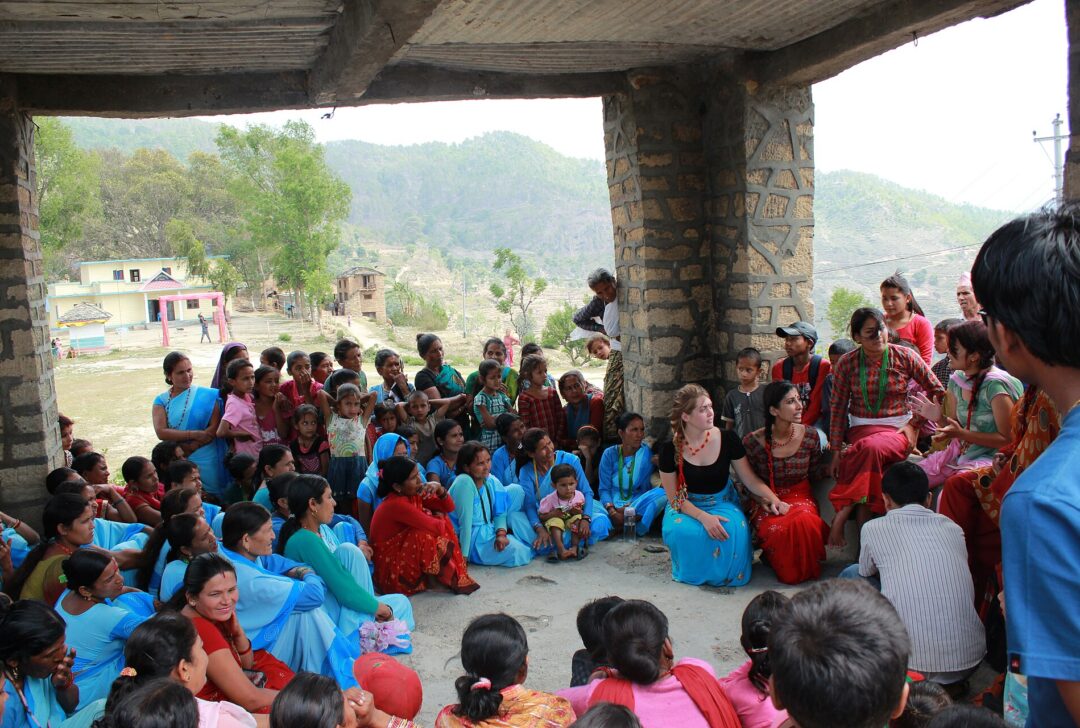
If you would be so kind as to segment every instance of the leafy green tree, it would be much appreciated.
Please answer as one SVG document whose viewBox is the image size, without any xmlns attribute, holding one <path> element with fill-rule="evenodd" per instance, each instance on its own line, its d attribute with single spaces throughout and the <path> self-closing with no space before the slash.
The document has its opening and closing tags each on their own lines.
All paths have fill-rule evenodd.
<svg viewBox="0 0 1080 728">
<path fill-rule="evenodd" d="M 244 281 L 243 277 L 237 269 L 228 261 L 218 259 L 213 261 L 206 278 L 214 289 L 223 293 L 225 306 L 227 307 L 229 299 L 234 296 L 238 288 Z"/>
<path fill-rule="evenodd" d="M 541 336 L 542 347 L 558 349 L 566 353 L 570 357 L 573 367 L 589 362 L 591 358 L 586 347 L 586 339 L 572 339 L 571 335 L 576 327 L 572 319 L 575 309 L 569 302 L 565 302 L 547 317 Z"/>
<path fill-rule="evenodd" d="M 489 288 L 490 292 L 495 299 L 496 306 L 500 313 L 508 315 L 520 339 L 525 340 L 531 335 L 536 326 L 534 314 L 530 310 L 537 299 L 547 287 L 547 281 L 543 277 L 530 275 L 524 267 L 522 259 L 508 248 L 501 247 L 495 249 L 495 259 L 493 270 L 500 275 L 506 286 L 499 282 L 492 282 Z"/>
<path fill-rule="evenodd" d="M 862 293 L 842 287 L 838 287 L 832 292 L 827 308 L 826 317 L 835 336 L 839 336 L 848 331 L 851 314 L 858 308 L 875 306 L 874 302 Z"/>
<path fill-rule="evenodd" d="M 80 239 L 87 223 L 101 214 L 99 166 L 100 158 L 77 147 L 71 129 L 56 117 L 43 117 L 37 120 L 38 130 L 35 136 L 36 175 L 37 197 L 39 204 L 39 229 L 50 278 L 66 275 L 72 252 L 68 247 Z"/>
</svg>

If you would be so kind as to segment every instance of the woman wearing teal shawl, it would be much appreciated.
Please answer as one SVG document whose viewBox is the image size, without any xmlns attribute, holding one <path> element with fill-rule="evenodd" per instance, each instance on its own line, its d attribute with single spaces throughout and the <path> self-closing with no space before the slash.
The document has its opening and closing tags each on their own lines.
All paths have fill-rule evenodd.
<svg viewBox="0 0 1080 728">
<path fill-rule="evenodd" d="M 254 648 L 268 651 L 296 672 L 311 671 L 333 677 L 344 689 L 357 685 L 351 669 L 353 662 L 359 655 L 359 635 L 355 632 L 344 634 L 324 608 L 327 592 L 325 582 L 309 568 L 272 552 L 274 537 L 269 511 L 255 503 L 239 503 L 229 509 L 223 523 L 223 540 L 218 552 L 235 566 L 239 596 L 236 613 Z"/>
<path fill-rule="evenodd" d="M 215 435 L 222 413 L 219 391 L 193 384 L 194 372 L 190 358 L 179 352 L 171 352 L 164 358 L 163 367 L 166 382 L 171 387 L 155 398 L 152 410 L 153 423 L 156 435 L 161 440 L 177 442 L 187 454 L 187 458 L 198 465 L 203 488 L 218 497 L 224 497 L 229 482 L 223 463 L 226 452 L 226 442 Z"/>
<path fill-rule="evenodd" d="M 459 371 L 444 361 L 444 353 L 442 341 L 435 334 L 423 333 L 417 335 L 417 349 L 419 354 L 425 361 L 425 367 L 418 371 L 414 379 L 415 389 L 424 393 L 431 399 L 455 397 L 460 394 L 466 394 L 465 381 Z M 446 416 L 460 423 L 468 440 L 471 429 L 470 413 L 472 409 L 473 396 L 467 396 L 461 403 L 451 405 Z"/>
<path fill-rule="evenodd" d="M 616 428 L 622 443 L 604 450 L 599 467 L 599 499 L 612 521 L 617 532 L 623 528 L 623 515 L 626 507 L 633 507 L 636 514 L 638 535 L 647 534 L 657 514 L 662 514 L 667 501 L 663 488 L 652 486 L 651 477 L 656 469 L 652 459 L 654 454 L 643 439 L 645 433 L 642 415 L 631 412 L 623 412 L 616 420 Z"/>
<path fill-rule="evenodd" d="M 387 459 L 395 455 L 407 456 L 411 454 L 411 449 L 407 440 L 396 433 L 385 433 L 377 439 L 372 450 L 372 458 L 364 477 L 357 488 L 357 508 L 359 521 L 365 533 L 370 531 L 371 521 L 375 510 L 383 500 L 377 496 L 379 477 L 379 462 Z"/>
<path fill-rule="evenodd" d="M 491 458 L 486 448 L 480 442 L 470 441 L 465 444 L 457 456 L 460 473 L 447 491 L 456 506 L 450 518 L 457 532 L 462 552 L 470 562 L 483 565 L 515 567 L 529 563 L 533 557 L 532 547 L 520 538 L 507 532 L 507 515 L 511 508 L 513 499 L 507 488 L 496 478 L 490 474 Z"/>
</svg>

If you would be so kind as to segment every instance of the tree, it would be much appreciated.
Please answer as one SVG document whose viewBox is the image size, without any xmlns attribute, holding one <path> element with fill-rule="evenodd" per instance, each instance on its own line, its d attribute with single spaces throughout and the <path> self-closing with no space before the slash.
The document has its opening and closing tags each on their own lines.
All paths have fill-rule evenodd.
<svg viewBox="0 0 1080 728">
<path fill-rule="evenodd" d="M 569 302 L 565 302 L 548 316 L 541 335 L 541 344 L 546 348 L 554 348 L 562 351 L 569 355 L 573 366 L 578 366 L 588 362 L 591 358 L 586 346 L 586 338 L 574 339 L 570 338 L 576 327 L 573 321 L 574 308 Z"/>
<path fill-rule="evenodd" d="M 235 295 L 237 289 L 244 280 L 241 274 L 229 261 L 221 260 L 214 260 L 207 275 L 207 279 L 213 288 L 224 294 L 224 304 L 227 308 L 229 298 Z"/>
<path fill-rule="evenodd" d="M 495 249 L 494 271 L 501 274 L 506 283 L 506 288 L 498 282 L 493 282 L 489 288 L 499 311 L 508 315 L 520 339 L 527 340 L 535 327 L 534 318 L 530 311 L 535 301 L 547 287 L 546 279 L 539 276 L 533 277 L 526 271 L 521 258 L 508 248 L 502 247 Z"/>
<path fill-rule="evenodd" d="M 827 308 L 826 317 L 835 336 L 845 335 L 848 331 L 851 315 L 857 308 L 874 306 L 874 302 L 862 293 L 842 287 L 838 287 L 832 292 Z"/>
</svg>

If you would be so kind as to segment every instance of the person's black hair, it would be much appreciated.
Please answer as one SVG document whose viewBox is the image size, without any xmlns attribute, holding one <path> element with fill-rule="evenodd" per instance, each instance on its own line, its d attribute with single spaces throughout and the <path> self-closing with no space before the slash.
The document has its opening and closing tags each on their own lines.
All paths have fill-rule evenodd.
<svg viewBox="0 0 1080 728">
<path fill-rule="evenodd" d="M 399 424 L 395 432 L 397 434 L 408 441 L 410 438 L 419 434 L 418 430 L 410 424 Z"/>
<path fill-rule="evenodd" d="M 342 368 L 332 372 L 328 377 L 324 383 L 324 389 L 331 398 L 336 400 L 338 393 L 338 389 L 345 384 L 358 384 L 360 380 L 358 373 L 348 368 Z"/>
<path fill-rule="evenodd" d="M 773 590 L 766 590 L 750 601 L 742 615 L 740 642 L 751 661 L 748 679 L 761 693 L 768 694 L 771 671 L 768 648 L 768 638 L 773 625 L 781 616 L 790 601 L 785 595 Z"/>
<path fill-rule="evenodd" d="M 309 501 L 314 500 L 320 504 L 325 497 L 332 497 L 328 481 L 320 475 L 314 474 L 301 474 L 291 481 L 287 490 L 287 501 L 291 515 L 282 526 L 276 541 L 274 550 L 279 554 L 284 554 L 286 545 L 291 537 L 302 528 L 301 519 L 308 510 Z"/>
<path fill-rule="evenodd" d="M 611 665 L 617 669 L 622 677 L 641 685 L 650 685 L 660 677 L 660 663 L 663 646 L 668 636 L 668 620 L 661 610 L 651 603 L 643 600 L 627 600 L 614 606 L 605 617 L 603 623 L 604 647 Z"/>
<path fill-rule="evenodd" d="M 841 356 L 855 350 L 858 346 L 850 339 L 844 337 L 833 342 L 828 349 L 827 353 L 831 356 Z"/>
<path fill-rule="evenodd" d="M 520 351 L 520 355 L 523 360 L 525 356 L 533 355 L 543 355 L 543 348 L 538 344 L 534 342 L 527 342 L 522 347 Z"/>
<path fill-rule="evenodd" d="M 631 411 L 623 411 L 616 417 L 615 421 L 616 431 L 624 431 L 630 426 L 633 421 L 638 420 L 644 421 L 644 417 L 639 413 Z"/>
<path fill-rule="evenodd" d="M 98 463 L 106 461 L 105 456 L 97 452 L 88 452 L 77 456 L 72 460 L 71 469 L 81 476 L 85 477 L 85 474 L 94 468 Z"/>
<path fill-rule="evenodd" d="M 94 548 L 86 548 L 77 550 L 62 563 L 61 567 L 66 580 L 66 587 L 77 594 L 79 589 L 83 587 L 90 589 L 113 559 L 110 553 Z"/>
<path fill-rule="evenodd" d="M 887 495 L 899 506 L 914 504 L 924 504 L 930 492 L 929 481 L 925 470 L 916 463 L 904 460 L 894 464 L 887 468 L 882 477 L 882 492 Z"/>
<path fill-rule="evenodd" d="M 165 539 L 169 544 L 170 550 L 165 561 L 170 562 L 184 557 L 182 548 L 190 548 L 200 521 L 204 520 L 198 515 L 184 512 L 172 516 L 163 528 Z"/>
<path fill-rule="evenodd" d="M 394 491 L 393 485 L 402 484 L 408 480 L 412 473 L 418 466 L 417 462 L 408 456 L 393 456 L 378 462 L 379 477 L 376 495 L 380 498 L 384 498 Z"/>
<path fill-rule="evenodd" d="M 221 392 L 227 395 L 232 392 L 232 385 L 229 384 L 229 380 L 235 379 L 239 374 L 243 368 L 248 367 L 255 369 L 254 365 L 247 358 L 240 358 L 229 361 L 220 385 Z"/>
<path fill-rule="evenodd" d="M 385 400 L 376 404 L 372 411 L 373 418 L 377 421 L 387 414 L 392 413 L 397 417 L 397 412 L 395 403 Z"/>
<path fill-rule="evenodd" d="M 145 591 L 149 588 L 150 581 L 160 553 L 167 539 L 167 528 L 170 521 L 173 517 L 185 512 L 191 499 L 199 495 L 195 488 L 189 487 L 169 489 L 161 500 L 161 506 L 159 510 L 161 521 L 158 526 L 154 528 L 143 548 L 142 561 L 136 573 L 136 586 Z"/>
<path fill-rule="evenodd" d="M 907 280 L 898 269 L 880 284 L 880 291 L 889 288 L 898 290 L 904 295 L 911 296 L 907 305 L 907 310 L 920 315 L 925 316 L 923 310 L 914 297 L 913 292 Z"/>
<path fill-rule="evenodd" d="M 534 454 L 538 445 L 544 438 L 549 437 L 547 431 L 541 428 L 528 428 L 524 434 L 522 442 L 522 447 L 526 454 L 530 455 Z"/>
<path fill-rule="evenodd" d="M 9 681 L 13 678 L 10 662 L 14 662 L 19 666 L 53 646 L 56 642 L 65 636 L 66 624 L 56 611 L 42 602 L 28 599 L 13 601 L 5 595 L 0 597 L 0 669 Z"/>
<path fill-rule="evenodd" d="M 311 365 L 313 371 L 319 367 L 323 361 L 324 361 L 330 356 L 328 353 L 320 351 L 310 352 L 309 358 Z"/>
<path fill-rule="evenodd" d="M 471 466 L 481 452 L 488 452 L 487 448 L 479 441 L 471 440 L 464 443 L 457 456 L 456 465 L 456 471 L 459 475 L 467 473 L 467 468 Z"/>
<path fill-rule="evenodd" d="M 158 442 L 152 449 L 150 459 L 158 473 L 159 482 L 165 483 L 165 474 L 169 463 L 177 459 L 176 452 L 179 443 L 172 441 L 167 441 L 163 440 Z"/>
<path fill-rule="evenodd" d="M 927 724 L 927 728 L 1004 728 L 1008 725 L 1002 718 L 985 707 L 968 704 L 955 704 L 947 707 L 936 714 Z"/>
<path fill-rule="evenodd" d="M 292 417 L 292 421 L 294 425 L 298 424 L 304 417 L 310 415 L 315 417 L 317 424 L 321 416 L 319 408 L 312 404 L 305 403 L 298 406 L 295 410 Z"/>
<path fill-rule="evenodd" d="M 45 479 L 45 486 L 47 491 L 50 495 L 54 494 L 58 485 L 65 482 L 74 482 L 78 481 L 85 484 L 85 480 L 77 472 L 70 468 L 64 467 L 58 467 L 49 472 Z"/>
<path fill-rule="evenodd" d="M 571 724 L 569 728 L 642 728 L 642 725 L 634 712 L 625 706 L 603 701 L 592 704 L 584 714 Z"/>
<path fill-rule="evenodd" d="M 908 684 L 909 690 L 904 711 L 899 717 L 893 719 L 889 724 L 889 728 L 925 728 L 936 714 L 951 705 L 952 701 L 948 693 L 940 684 L 927 680 L 924 680 Z"/>
<path fill-rule="evenodd" d="M 335 345 L 333 351 L 333 355 L 336 361 L 340 364 L 352 349 L 356 348 L 360 348 L 360 345 L 356 342 L 346 338 L 338 341 Z"/>
<path fill-rule="evenodd" d="M 285 371 L 291 373 L 291 370 L 294 364 L 303 359 L 308 359 L 310 364 L 310 356 L 305 352 L 300 350 L 296 350 L 289 353 L 285 359 Z"/>
<path fill-rule="evenodd" d="M 460 702 L 453 710 L 455 715 L 465 717 L 474 722 L 483 721 L 496 715 L 503 701 L 500 691 L 516 682 L 518 676 L 525 664 L 528 651 L 527 636 L 519 622 L 507 614 L 488 614 L 472 619 L 462 635 L 461 660 L 466 674 L 457 678 L 454 685 Z M 473 689 L 474 684 L 482 678 L 491 682 L 490 688 L 480 687 Z"/>
<path fill-rule="evenodd" d="M 481 356 L 486 356 L 487 349 L 492 346 L 497 346 L 505 352 L 506 352 L 506 347 L 503 341 L 499 338 L 491 337 L 484 342 L 481 352 Z"/>
<path fill-rule="evenodd" d="M 57 417 L 57 421 L 60 428 L 61 429 L 74 426 L 75 421 L 61 413 L 58 413 Z"/>
<path fill-rule="evenodd" d="M 615 285 L 616 281 L 615 277 L 607 268 L 599 267 L 590 272 L 587 278 L 587 283 L 590 289 L 601 283 L 609 282 Z"/>
<path fill-rule="evenodd" d="M 247 453 L 235 452 L 227 456 L 224 462 L 225 467 L 230 476 L 239 483 L 243 479 L 246 472 L 250 467 L 257 465 L 257 458 Z M 255 480 L 259 480 L 257 467 L 256 469 Z M 251 493 L 245 493 L 250 499 Z"/>
<path fill-rule="evenodd" d="M 288 684 L 275 697 L 270 710 L 270 728 L 333 728 L 344 724 L 344 702 L 341 689 L 333 678 L 309 672 L 298 672 Z"/>
<path fill-rule="evenodd" d="M 740 350 L 736 355 L 735 359 L 736 363 L 740 360 L 745 359 L 750 360 L 755 368 L 760 368 L 763 359 L 760 350 L 753 347 L 747 347 Z"/>
<path fill-rule="evenodd" d="M 424 357 L 430 348 L 436 341 L 440 341 L 440 337 L 431 333 L 418 333 L 416 337 L 417 350 L 420 357 Z"/>
<path fill-rule="evenodd" d="M 946 332 L 952 327 L 963 323 L 965 319 L 955 318 L 946 318 L 936 323 L 934 327 L 935 333 Z"/>
<path fill-rule="evenodd" d="M 273 346 L 265 349 L 261 352 L 260 357 L 265 359 L 278 367 L 283 367 L 286 362 L 286 357 L 284 351 L 279 347 Z"/>
<path fill-rule="evenodd" d="M 161 677 L 144 683 L 135 689 L 127 692 L 114 702 L 113 706 L 92 723 L 92 728 L 195 728 L 199 723 L 199 713 L 196 698 L 185 686 L 167 677 Z"/>
<path fill-rule="evenodd" d="M 272 513 L 278 506 L 278 501 L 282 498 L 287 498 L 289 486 L 300 474 L 294 471 L 289 471 L 273 477 L 266 481 L 266 485 L 272 506 Z"/>
<path fill-rule="evenodd" d="M 166 469 L 166 481 L 164 484 L 167 490 L 180 483 L 189 475 L 200 467 L 191 460 L 185 459 L 178 459 L 170 462 Z"/>
<path fill-rule="evenodd" d="M 47 550 L 60 536 L 58 528 L 61 524 L 69 528 L 75 520 L 84 514 L 90 503 L 80 495 L 73 493 L 61 493 L 53 496 L 46 502 L 42 512 L 42 522 L 41 541 L 27 555 L 8 583 L 3 584 L 3 591 L 13 598 L 18 598 L 26 580 L 43 559 Z"/>
<path fill-rule="evenodd" d="M 74 494 L 86 498 L 84 491 L 89 485 L 85 480 L 78 476 L 76 480 L 66 480 L 58 484 L 55 488 L 53 495 L 66 494 Z"/>
<path fill-rule="evenodd" d="M 231 573 L 235 575 L 236 571 L 232 563 L 223 557 L 215 553 L 205 553 L 197 556 L 190 561 L 185 572 L 182 585 L 168 601 L 168 608 L 178 611 L 182 609 L 186 603 L 189 596 L 197 597 L 203 590 L 210 580 L 222 574 Z"/>
<path fill-rule="evenodd" d="M 171 678 L 171 673 L 182 661 L 193 662 L 197 632 L 191 620 L 175 611 L 162 611 L 154 615 L 135 628 L 125 643 L 124 654 L 125 665 L 133 669 L 134 675 L 119 675 L 112 683 L 103 714 L 109 717 L 124 699 L 143 685 L 160 678 Z"/>
<path fill-rule="evenodd" d="M 121 473 L 126 483 L 130 483 L 138 479 L 141 475 L 145 465 L 151 464 L 151 461 L 144 457 L 140 456 L 133 456 L 126 459 L 121 468 Z"/>
<path fill-rule="evenodd" d="M 560 480 L 564 478 L 571 477 L 576 481 L 577 477 L 576 470 L 570 465 L 566 463 L 560 463 L 554 465 L 549 472 L 552 487 Z"/>
<path fill-rule="evenodd" d="M 877 728 L 885 725 L 900 701 L 905 681 L 910 648 L 910 639 L 896 610 L 880 592 L 864 581 L 834 579 L 813 585 L 796 594 L 772 626 L 768 642 L 773 685 L 777 700 L 801 728 Z"/>
<path fill-rule="evenodd" d="M 92 449 L 92 444 L 88 439 L 76 438 L 73 441 L 69 451 L 75 458 L 82 454 L 85 454 Z"/>
<path fill-rule="evenodd" d="M 254 374 L 255 386 L 257 387 L 263 378 L 272 374 L 280 376 L 280 371 L 272 366 L 262 365 L 255 369 Z M 253 397 L 258 395 L 253 391 Z"/>
<path fill-rule="evenodd" d="M 772 429 L 777 417 L 771 412 L 769 408 L 778 408 L 790 390 L 798 390 L 793 383 L 787 380 L 777 380 L 769 383 L 764 389 L 763 395 L 764 411 L 764 436 L 767 444 L 771 445 Z"/>
<path fill-rule="evenodd" d="M 497 371 L 501 372 L 502 368 L 500 364 L 495 359 L 485 359 L 478 365 L 478 372 L 482 384 L 484 379 L 492 372 Z"/>
<path fill-rule="evenodd" d="M 581 441 L 587 439 L 592 439 L 598 441 L 601 439 L 600 433 L 596 428 L 591 425 L 582 425 L 578 430 L 577 435 L 577 439 L 580 446 Z"/>
<path fill-rule="evenodd" d="M 389 359 L 398 357 L 398 354 L 392 349 L 385 348 L 377 351 L 374 358 L 374 365 L 378 371 L 384 366 Z"/>
<path fill-rule="evenodd" d="M 289 447 L 279 443 L 265 444 L 260 451 L 257 463 L 256 479 L 258 483 L 266 480 L 265 470 L 276 466 L 290 451 Z"/>
<path fill-rule="evenodd" d="M 496 430 L 503 439 L 508 435 L 513 423 L 521 419 L 518 414 L 511 412 L 503 412 L 495 418 Z"/>
<path fill-rule="evenodd" d="M 594 664 L 606 664 L 608 659 L 604 649 L 603 636 L 603 621 L 607 614 L 616 606 L 624 601 L 620 596 L 606 596 L 588 602 L 579 610 L 576 619 L 576 627 L 583 644 Z"/>
<path fill-rule="evenodd" d="M 335 411 L 338 404 L 344 399 L 348 397 L 353 397 L 362 398 L 362 392 L 358 384 L 344 383 L 337 386 L 334 398 L 334 407 Z"/>
<path fill-rule="evenodd" d="M 955 355 L 957 343 L 969 354 L 978 354 L 980 369 L 986 370 L 993 364 L 996 351 L 989 339 L 987 327 L 981 320 L 970 320 L 950 328 L 947 333 L 948 337 L 948 349 L 951 354 Z M 973 392 L 971 396 L 971 402 L 976 402 L 977 392 L 973 385 Z"/>
<path fill-rule="evenodd" d="M 243 536 L 252 535 L 265 525 L 271 518 L 271 514 L 262 505 L 252 502 L 239 502 L 228 508 L 222 521 L 222 534 L 221 543 L 228 549 L 235 551 Z"/>
<path fill-rule="evenodd" d="M 888 330 L 883 313 L 878 309 L 871 307 L 862 307 L 854 311 L 851 316 L 849 323 L 849 329 L 852 339 L 859 339 L 861 331 L 867 320 L 872 319 L 877 323 L 879 331 L 884 330 Z"/>
<path fill-rule="evenodd" d="M 166 355 L 163 361 L 163 369 L 165 382 L 172 386 L 171 375 L 173 371 L 179 363 L 185 360 L 189 360 L 188 356 L 182 352 L 174 351 Z"/>
<path fill-rule="evenodd" d="M 440 421 L 436 424 L 433 433 L 433 437 L 436 447 L 435 454 L 440 456 L 443 452 L 443 448 L 442 441 L 444 441 L 450 432 L 457 428 L 461 427 L 460 423 L 453 419 L 446 418 Z"/>
</svg>

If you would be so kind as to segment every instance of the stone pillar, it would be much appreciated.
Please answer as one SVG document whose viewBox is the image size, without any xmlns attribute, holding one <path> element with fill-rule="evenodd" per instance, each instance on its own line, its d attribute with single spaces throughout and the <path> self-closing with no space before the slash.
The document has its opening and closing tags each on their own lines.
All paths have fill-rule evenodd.
<svg viewBox="0 0 1080 728">
<path fill-rule="evenodd" d="M 774 328 L 798 319 L 813 320 L 811 294 L 813 213 L 812 105 L 809 88 L 764 89 L 700 67 L 631 71 L 624 92 L 604 98 L 604 129 L 618 275 L 627 408 L 645 414 L 650 436 L 664 435 L 673 393 L 686 383 L 699 383 L 712 393 L 718 410 L 724 391 L 736 385 L 735 355 L 742 347 L 755 346 L 770 360 L 783 355 Z"/>
<path fill-rule="evenodd" d="M 1064 196 L 1066 200 L 1080 201 L 1080 0 L 1066 0 L 1066 17 L 1068 29 L 1068 115 L 1068 127 L 1071 134 L 1065 157 L 1064 182 Z"/>
<path fill-rule="evenodd" d="M 62 464 L 52 360 L 50 352 L 48 318 L 45 308 L 46 289 L 39 241 L 33 143 L 35 126 L 31 118 L 19 110 L 11 79 L 0 74 L 0 509 L 37 523 L 44 498 L 43 478 L 51 468 Z"/>
</svg>

